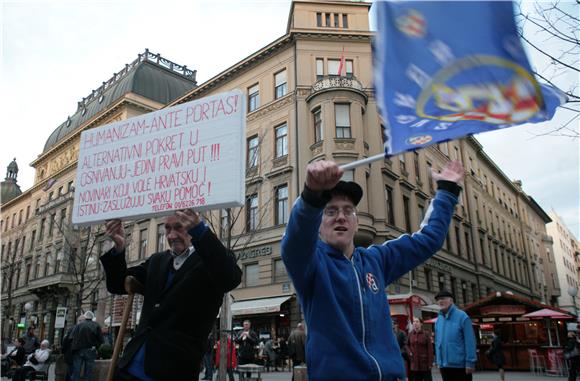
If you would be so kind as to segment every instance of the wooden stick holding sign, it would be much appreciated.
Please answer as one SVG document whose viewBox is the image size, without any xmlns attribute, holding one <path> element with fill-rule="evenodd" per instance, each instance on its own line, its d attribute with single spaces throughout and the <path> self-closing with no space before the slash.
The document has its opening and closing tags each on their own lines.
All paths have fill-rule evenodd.
<svg viewBox="0 0 580 381">
<path fill-rule="evenodd" d="M 132 276 L 126 276 L 124 286 L 128 296 L 124 307 L 121 325 L 115 342 L 114 349 L 107 377 L 107 381 L 112 381 L 114 376 L 119 355 L 121 351 L 124 339 L 126 328 L 128 322 L 129 314 L 133 307 L 134 296 L 136 293 L 140 294 L 144 294 L 144 287 L 137 279 Z"/>
</svg>

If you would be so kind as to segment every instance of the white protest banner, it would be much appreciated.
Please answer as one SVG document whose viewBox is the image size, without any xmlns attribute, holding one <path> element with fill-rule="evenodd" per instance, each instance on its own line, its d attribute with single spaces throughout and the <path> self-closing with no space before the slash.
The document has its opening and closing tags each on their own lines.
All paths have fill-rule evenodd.
<svg viewBox="0 0 580 381">
<path fill-rule="evenodd" d="M 80 145 L 72 222 L 76 225 L 88 225 L 102 222 L 109 219 L 132 219 L 166 215 L 177 209 L 193 208 L 199 211 L 243 205 L 245 192 L 245 113 L 244 98 L 241 91 L 234 90 L 139 116 L 82 132 Z"/>
</svg>

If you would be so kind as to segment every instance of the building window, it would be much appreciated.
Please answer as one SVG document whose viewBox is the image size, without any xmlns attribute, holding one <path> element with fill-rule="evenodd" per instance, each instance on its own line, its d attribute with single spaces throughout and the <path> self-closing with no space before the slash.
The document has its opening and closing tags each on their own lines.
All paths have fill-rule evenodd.
<svg viewBox="0 0 580 381">
<path fill-rule="evenodd" d="M 29 250 L 32 251 L 34 247 L 34 242 L 36 238 L 36 230 L 33 230 L 31 235 L 30 246 L 29 245 Z"/>
<path fill-rule="evenodd" d="M 326 27 L 330 27 L 331 25 L 331 17 L 330 13 L 325 13 L 325 25 Z"/>
<path fill-rule="evenodd" d="M 323 127 L 321 113 L 321 108 L 319 107 L 313 111 L 314 132 L 315 142 L 315 143 L 319 142 L 323 140 Z"/>
<path fill-rule="evenodd" d="M 435 192 L 434 191 L 434 183 L 432 175 L 432 164 L 431 162 L 427 162 L 427 176 L 428 186 L 431 193 Z"/>
<path fill-rule="evenodd" d="M 258 197 L 257 193 L 252 195 L 248 196 L 246 203 L 246 231 L 252 231 L 257 228 L 258 220 Z"/>
<path fill-rule="evenodd" d="M 259 84 L 255 84 L 255 85 L 249 88 L 248 91 L 248 111 L 251 112 L 255 110 L 259 107 L 260 102 L 259 93 Z"/>
<path fill-rule="evenodd" d="M 259 285 L 259 264 L 255 263 L 256 264 L 248 264 L 244 266 L 244 285 L 247 287 L 255 286 Z"/>
<path fill-rule="evenodd" d="M 335 13 L 333 14 L 334 26 L 336 28 L 340 27 L 339 26 L 339 14 Z"/>
<path fill-rule="evenodd" d="M 145 229 L 141 229 L 139 233 L 139 259 L 142 259 L 146 257 L 147 253 L 147 243 L 148 239 L 147 238 L 148 234 L 148 230 L 146 227 Z"/>
<path fill-rule="evenodd" d="M 62 232 L 64 232 L 66 216 L 66 209 L 62 209 L 61 212 L 60 216 L 59 227 Z"/>
<path fill-rule="evenodd" d="M 342 27 L 344 28 L 348 28 L 348 15 L 346 14 L 342 14 Z"/>
<path fill-rule="evenodd" d="M 466 245 L 467 258 L 472 259 L 473 255 L 471 247 L 471 240 L 470 235 L 468 231 L 465 231 L 464 234 Z"/>
<path fill-rule="evenodd" d="M 416 180 L 418 183 L 421 182 L 420 170 L 419 163 L 419 153 L 415 151 L 414 152 L 414 165 Z"/>
<path fill-rule="evenodd" d="M 166 235 L 165 224 L 158 224 L 157 227 L 157 252 L 161 252 L 165 250 Z"/>
<path fill-rule="evenodd" d="M 410 212 L 409 197 L 403 195 L 403 204 L 404 212 L 405 224 L 405 228 L 407 232 L 411 232 L 411 225 Z"/>
<path fill-rule="evenodd" d="M 342 74 L 340 68 L 340 59 L 328 59 L 328 72 L 329 76 L 341 76 Z M 354 76 L 353 71 L 353 60 L 345 60 L 344 64 L 345 66 L 343 70 L 347 78 L 351 78 Z"/>
<path fill-rule="evenodd" d="M 457 291 L 456 286 L 457 288 L 457 283 L 456 278 L 452 277 L 450 279 L 451 290 L 449 291 L 456 297 L 458 296 Z"/>
<path fill-rule="evenodd" d="M 288 153 L 287 129 L 287 124 L 285 123 L 275 128 L 275 137 L 276 141 L 275 148 L 275 158 L 280 158 L 278 157 L 286 156 Z"/>
<path fill-rule="evenodd" d="M 471 290 L 472 300 L 473 302 L 477 302 L 479 298 L 479 297 L 476 284 L 471 283 Z"/>
<path fill-rule="evenodd" d="M 35 269 L 34 274 L 34 278 L 36 279 L 41 276 L 40 275 L 41 261 L 40 257 L 38 257 L 37 260 Z"/>
<path fill-rule="evenodd" d="M 73 183 L 74 183 L 73 181 L 69 181 L 67 187 L 67 192 L 70 192 L 74 190 L 73 187 Z"/>
<path fill-rule="evenodd" d="M 418 204 L 418 208 L 419 224 L 421 224 L 422 223 L 425 216 L 425 206 L 422 204 Z M 420 229 L 420 226 L 419 227 Z"/>
<path fill-rule="evenodd" d="M 247 141 L 247 160 L 248 160 L 247 164 L 248 168 L 253 168 L 257 166 L 258 164 L 258 160 L 259 154 L 258 147 L 259 143 L 258 136 L 252 136 L 254 137 L 250 137 Z"/>
<path fill-rule="evenodd" d="M 274 283 L 279 283 L 288 281 L 289 279 L 285 266 L 282 260 L 281 259 L 277 259 L 275 260 L 274 261 Z"/>
<path fill-rule="evenodd" d="M 438 283 L 439 291 L 444 290 L 445 290 L 445 275 L 442 273 L 438 273 Z"/>
<path fill-rule="evenodd" d="M 350 104 L 335 104 L 335 110 L 336 132 L 336 138 L 351 138 L 350 117 Z"/>
<path fill-rule="evenodd" d="M 432 273 L 430 269 L 425 267 L 424 270 L 425 282 L 427 291 L 428 290 L 433 290 L 432 279 Z"/>
<path fill-rule="evenodd" d="M 405 174 L 407 173 L 406 168 L 406 160 L 405 155 L 404 153 L 400 153 L 399 156 L 400 172 Z"/>
<path fill-rule="evenodd" d="M 466 282 L 462 281 L 461 284 L 461 290 L 463 302 L 465 304 L 467 304 L 468 300 L 467 295 L 467 286 Z"/>
<path fill-rule="evenodd" d="M 283 185 L 275 188 L 276 216 L 275 215 L 276 224 L 279 225 L 287 223 L 288 219 L 288 185 Z"/>
<path fill-rule="evenodd" d="M 39 234 L 39 241 L 41 241 L 43 239 L 44 229 L 45 224 L 46 220 L 47 219 L 43 218 L 41 220 Z"/>
<path fill-rule="evenodd" d="M 458 256 L 461 256 L 462 254 L 461 245 L 461 241 L 460 230 L 459 226 L 455 226 L 454 232 L 455 230 L 456 247 L 456 251 Z"/>
<path fill-rule="evenodd" d="M 322 13 L 316 13 L 317 27 L 322 27 Z"/>
<path fill-rule="evenodd" d="M 386 211 L 387 223 L 391 225 L 394 225 L 394 213 L 393 194 L 393 190 L 390 186 L 386 185 L 385 188 L 386 206 L 387 210 Z"/>
<path fill-rule="evenodd" d="M 50 261 L 50 253 L 46 253 L 45 259 L 44 270 L 44 277 L 47 277 L 49 273 Z"/>
<path fill-rule="evenodd" d="M 316 79 L 319 80 L 323 78 L 324 76 L 324 60 L 321 58 L 317 58 L 316 61 Z"/>
<path fill-rule="evenodd" d="M 287 94 L 287 79 L 286 70 L 281 71 L 276 74 L 275 75 L 275 99 L 277 99 Z"/>
<path fill-rule="evenodd" d="M 54 213 L 50 215 L 49 226 L 48 231 L 48 235 L 50 238 L 53 234 L 54 227 L 56 218 L 56 214 Z"/>
<path fill-rule="evenodd" d="M 22 222 L 23 212 L 22 208 L 19 212 L 18 224 L 19 226 Z"/>
</svg>

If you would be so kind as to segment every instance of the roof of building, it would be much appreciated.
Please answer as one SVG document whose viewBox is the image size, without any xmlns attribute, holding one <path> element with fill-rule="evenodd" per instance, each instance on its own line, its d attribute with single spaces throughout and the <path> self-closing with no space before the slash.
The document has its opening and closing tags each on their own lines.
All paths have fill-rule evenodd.
<svg viewBox="0 0 580 381">
<path fill-rule="evenodd" d="M 146 49 L 145 53 L 139 54 L 137 59 L 131 63 L 126 65 L 124 69 L 117 73 L 97 89 L 92 91 L 90 95 L 78 103 L 77 111 L 53 131 L 46 142 L 43 153 L 54 147 L 66 136 L 74 131 L 96 115 L 107 108 L 128 93 L 134 93 L 165 105 L 196 87 L 196 71 L 189 70 L 186 66 L 181 66 L 163 58 L 158 54 L 152 54 Z"/>
</svg>

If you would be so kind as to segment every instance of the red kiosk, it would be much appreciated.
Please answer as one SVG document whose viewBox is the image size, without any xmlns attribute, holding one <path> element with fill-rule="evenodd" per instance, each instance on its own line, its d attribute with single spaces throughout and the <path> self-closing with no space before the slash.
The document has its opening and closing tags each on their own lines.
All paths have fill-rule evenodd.
<svg viewBox="0 0 580 381">
<path fill-rule="evenodd" d="M 426 301 L 420 296 L 416 294 L 412 294 L 397 294 L 387 295 L 390 308 L 391 317 L 398 322 L 397 324 L 401 330 L 407 331 L 407 329 L 411 324 L 414 317 L 422 318 L 422 307 L 427 305 Z"/>
</svg>

